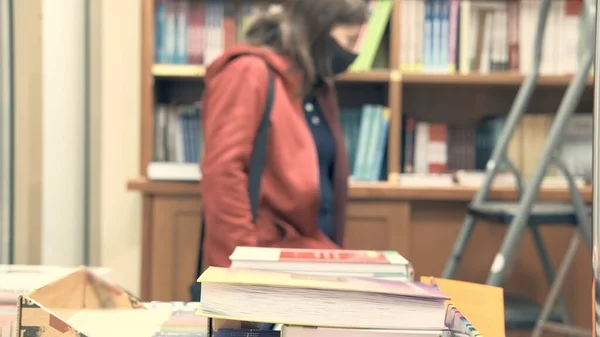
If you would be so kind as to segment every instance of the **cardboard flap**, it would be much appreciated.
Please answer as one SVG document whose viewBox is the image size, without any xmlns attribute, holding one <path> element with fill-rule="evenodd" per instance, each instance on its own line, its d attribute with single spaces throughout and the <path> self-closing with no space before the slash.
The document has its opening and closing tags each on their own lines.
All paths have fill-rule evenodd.
<svg viewBox="0 0 600 337">
<path fill-rule="evenodd" d="M 84 299 L 84 307 L 88 309 L 95 309 L 99 308 L 104 309 L 133 309 L 142 307 L 141 301 L 136 297 L 127 292 L 120 287 L 105 280 L 91 273 L 86 271 L 84 280 L 85 284 Z"/>
<path fill-rule="evenodd" d="M 117 310 L 132 311 L 132 309 L 142 309 L 143 305 L 138 299 L 117 286 L 96 275 L 85 267 L 80 267 L 74 271 L 48 284 L 19 297 L 18 304 L 18 328 L 21 336 L 37 336 L 41 335 L 51 337 L 85 337 L 84 333 L 78 331 L 78 327 L 73 325 L 71 321 L 81 321 L 87 313 L 101 310 L 107 312 Z M 89 321 L 98 321 L 92 317 Z"/>
<path fill-rule="evenodd" d="M 41 304 L 48 309 L 95 309 L 99 308 L 106 309 L 129 309 L 141 307 L 141 302 L 136 298 L 119 287 L 111 283 L 89 271 L 86 267 L 80 267 L 73 272 L 55 281 L 28 293 L 25 296 Z"/>
<path fill-rule="evenodd" d="M 73 272 L 46 285 L 31 291 L 24 295 L 25 297 L 33 300 L 38 303 L 43 303 L 47 308 L 78 309 L 84 307 L 85 289 L 85 284 L 84 280 L 86 273 L 85 268 L 78 268 Z"/>
</svg>

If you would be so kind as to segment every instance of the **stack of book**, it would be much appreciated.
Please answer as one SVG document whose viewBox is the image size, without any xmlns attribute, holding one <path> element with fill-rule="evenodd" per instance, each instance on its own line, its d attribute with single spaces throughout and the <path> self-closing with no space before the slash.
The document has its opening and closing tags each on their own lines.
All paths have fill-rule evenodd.
<svg viewBox="0 0 600 337">
<path fill-rule="evenodd" d="M 413 268 L 407 259 L 395 251 L 331 250 L 288 249 L 272 248 L 245 247 L 237 247 L 230 256 L 231 268 L 293 272 L 299 272 L 315 274 L 324 274 L 344 276 L 356 276 L 371 277 L 403 281 L 412 281 L 414 276 Z"/>
<path fill-rule="evenodd" d="M 353 251 L 339 251 L 238 247 L 231 256 L 232 264 L 230 268 L 209 267 L 198 280 L 202 286 L 202 298 L 198 314 L 211 319 L 209 326 L 220 332 L 215 326 L 214 321 L 229 321 L 270 323 L 280 329 L 282 337 L 328 337 L 335 336 L 354 337 L 460 336 L 464 335 L 479 336 L 479 334 L 458 311 L 448 309 L 448 298 L 437 286 L 413 281 L 413 272 L 409 262 L 397 252 Z M 267 333 L 260 330 L 247 330 L 247 336 L 267 337 Z M 243 328 L 237 334 L 243 334 Z"/>
</svg>

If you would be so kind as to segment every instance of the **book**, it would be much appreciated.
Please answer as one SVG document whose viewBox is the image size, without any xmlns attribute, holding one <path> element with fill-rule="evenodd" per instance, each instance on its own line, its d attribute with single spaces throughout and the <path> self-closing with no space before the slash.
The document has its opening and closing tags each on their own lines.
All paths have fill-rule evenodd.
<svg viewBox="0 0 600 337">
<path fill-rule="evenodd" d="M 210 267 L 197 279 L 202 285 L 202 295 L 201 304 L 198 314 L 209 317 L 245 321 L 311 326 L 346 327 L 374 329 L 443 329 L 446 311 L 445 302 L 449 298 L 435 287 L 417 282 L 392 281 L 365 277 L 336 276 Z"/>
<path fill-rule="evenodd" d="M 237 268 L 295 272 L 303 272 L 344 275 L 349 276 L 366 276 L 404 280 L 412 280 L 414 272 L 408 260 L 396 251 L 341 250 L 294 249 L 253 247 L 238 246 L 230 256 L 231 268 Z"/>
<path fill-rule="evenodd" d="M 290 326 L 284 326 L 282 330 L 281 337 L 441 337 L 445 336 L 445 330 L 393 330 L 371 329 L 352 329 L 340 328 L 318 327 Z"/>
<path fill-rule="evenodd" d="M 217 330 L 213 337 L 280 337 L 280 332 L 272 330 L 248 329 L 222 329 Z"/>
<path fill-rule="evenodd" d="M 472 336 L 501 337 L 505 336 L 504 311 L 504 296 L 503 289 L 499 287 L 461 281 L 436 278 L 422 276 L 421 282 L 431 284 L 437 287 L 447 294 L 451 296 L 452 300 L 447 303 L 448 307 L 446 319 L 446 326 L 455 333 Z"/>
</svg>

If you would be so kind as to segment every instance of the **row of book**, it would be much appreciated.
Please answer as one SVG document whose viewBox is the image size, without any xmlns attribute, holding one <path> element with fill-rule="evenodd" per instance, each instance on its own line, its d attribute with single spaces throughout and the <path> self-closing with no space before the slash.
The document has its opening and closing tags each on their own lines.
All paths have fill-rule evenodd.
<svg viewBox="0 0 600 337">
<path fill-rule="evenodd" d="M 243 40 L 244 33 L 256 15 L 265 11 L 281 11 L 281 5 L 249 0 L 238 1 L 218 0 L 156 0 L 155 9 L 155 62 L 166 64 L 193 64 L 208 65 L 226 50 Z M 369 22 L 364 28 L 356 48 L 358 55 L 356 62 L 352 65 L 352 69 L 357 71 L 368 70 L 386 61 L 385 49 L 380 47 L 389 19 L 393 3 L 393 0 L 370 0 L 369 10 L 370 16 Z"/>
<path fill-rule="evenodd" d="M 155 179 L 193 180 L 200 177 L 199 169 L 205 145 L 202 133 L 200 104 L 186 105 L 157 104 L 155 108 L 154 159 L 147 171 L 148 177 Z M 385 178 L 385 164 L 390 114 L 389 108 L 378 105 L 366 105 L 361 108 L 354 109 L 350 108 L 342 110 L 341 121 L 345 137 L 349 158 L 352 179 L 358 181 L 377 181 Z"/>
<path fill-rule="evenodd" d="M 203 1 L 173 0 L 156 0 L 155 5 L 155 63 L 182 64 L 209 64 L 221 54 L 224 50 L 233 46 L 243 35 L 244 29 L 250 21 L 253 13 L 257 8 L 263 10 L 264 5 L 256 8 L 251 4 L 247 7 L 245 2 L 242 8 L 237 8 L 234 1 L 207 0 Z"/>
<path fill-rule="evenodd" d="M 400 21 L 400 58 L 401 70 L 406 72 L 479 73 L 506 71 L 528 73 L 532 71 L 533 47 L 536 25 L 542 2 L 538 0 L 511 1 L 507 0 L 406 0 L 400 2 L 402 16 Z M 186 0 L 157 0 L 155 15 L 155 61 L 159 63 L 180 64 L 209 64 L 224 51 L 242 40 L 244 32 L 258 12 L 270 10 L 280 10 L 280 6 L 247 0 L 241 2 L 217 0 L 194 1 Z M 573 74 L 579 65 L 579 59 L 587 45 L 581 2 L 576 0 L 557 0 L 551 2 L 546 31 L 547 38 L 543 41 L 541 70 L 542 74 Z M 392 0 L 369 0 L 369 20 L 356 47 L 359 56 L 350 70 L 363 71 L 385 66 L 387 55 L 387 42 L 383 41 L 393 5 Z"/>
<path fill-rule="evenodd" d="M 532 72 L 535 35 L 542 2 L 538 0 L 402 0 L 401 4 L 400 51 L 401 70 L 406 72 L 475 73 L 484 73 L 510 71 L 526 74 Z M 541 73 L 547 75 L 573 74 L 581 63 L 579 59 L 588 46 L 585 17 L 582 11 L 582 2 L 577 0 L 551 0 L 545 36 L 542 45 Z"/>
<path fill-rule="evenodd" d="M 484 171 L 504 127 L 505 117 L 486 117 L 476 125 L 458 126 L 426 122 L 408 118 L 404 121 L 402 167 L 404 173 L 433 174 L 440 174 L 462 170 Z M 507 157 L 525 179 L 531 177 L 534 173 L 545 145 L 553 119 L 552 114 L 528 114 L 523 116 L 508 145 Z M 565 129 L 559 157 L 569 172 L 576 177 L 591 178 L 592 164 L 593 117 L 591 113 L 578 113 L 571 117 Z M 560 173 L 553 166 L 547 173 L 547 177 L 559 177 Z"/>
<path fill-rule="evenodd" d="M 202 122 L 200 118 L 200 104 L 188 104 L 184 105 L 168 104 L 157 104 L 155 107 L 154 122 L 154 161 L 161 162 L 196 163 L 200 163 L 204 149 L 204 137 L 202 137 Z"/>
<path fill-rule="evenodd" d="M 385 177 L 386 168 L 385 163 L 389 125 L 390 121 L 390 112 L 388 107 L 377 105 L 365 105 L 360 109 L 344 109 L 341 113 L 341 122 L 348 154 L 351 171 L 351 179 L 355 181 L 378 181 Z"/>
<path fill-rule="evenodd" d="M 504 117 L 490 116 L 473 125 L 451 125 L 421 121 L 408 117 L 403 122 L 401 167 L 403 173 L 416 173 L 421 175 L 449 173 L 463 170 L 470 171 L 484 171 L 505 122 Z M 200 178 L 199 169 L 205 144 L 202 136 L 200 104 L 184 105 L 158 104 L 155 110 L 154 161 L 148 169 L 148 176 L 154 179 L 195 180 Z M 367 104 L 360 108 L 341 108 L 341 122 L 347 148 L 352 181 L 378 181 L 386 179 L 387 163 L 387 148 L 389 128 L 389 109 L 383 106 Z M 530 178 L 536 169 L 540 154 L 544 147 L 553 118 L 553 114 L 525 114 L 515 131 L 508 146 L 507 156 L 524 178 Z M 578 113 L 571 117 L 565 131 L 560 157 L 566 167 L 573 176 L 588 179 L 591 173 L 592 133 L 592 113 Z M 560 173 L 554 167 L 548 171 L 547 177 L 559 177 Z"/>
<path fill-rule="evenodd" d="M 346 337 L 471 336 L 482 335 L 451 302 L 450 297 L 437 282 L 415 282 L 411 264 L 396 251 L 385 251 L 324 250 L 237 247 L 230 257 L 231 263 L 230 268 L 209 267 L 198 279 L 202 288 L 202 299 L 198 313 L 212 320 L 211 326 L 220 326 L 222 321 L 257 322 L 261 324 L 238 329 L 238 336 L 251 336 L 312 337 L 342 336 Z M 491 318 L 493 328 L 501 335 L 503 330 L 502 297 L 500 289 L 500 295 L 490 299 L 500 310 L 500 316 Z M 281 330 L 280 334 L 273 334 L 272 330 Z"/>
</svg>

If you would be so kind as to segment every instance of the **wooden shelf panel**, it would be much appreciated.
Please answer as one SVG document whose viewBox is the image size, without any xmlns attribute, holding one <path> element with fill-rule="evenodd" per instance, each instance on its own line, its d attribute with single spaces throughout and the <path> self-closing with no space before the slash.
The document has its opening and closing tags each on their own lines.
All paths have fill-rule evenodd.
<svg viewBox="0 0 600 337">
<path fill-rule="evenodd" d="M 204 77 L 206 73 L 206 67 L 201 65 L 185 65 L 163 64 L 154 64 L 152 67 L 152 76 L 159 78 L 196 78 L 200 79 Z M 347 73 L 340 77 L 337 81 L 346 82 L 364 82 L 385 83 L 389 82 L 390 76 L 390 71 L 386 70 L 373 70 L 375 71 L 361 72 Z"/>
<path fill-rule="evenodd" d="M 517 73 L 497 73 L 493 74 L 470 74 L 466 75 L 456 74 L 402 74 L 402 83 L 409 84 L 420 84 L 475 85 L 510 86 L 520 85 L 523 81 L 525 77 Z M 558 76 L 548 75 L 538 77 L 538 84 L 544 86 L 567 86 L 574 76 L 569 75 L 562 75 Z M 588 80 L 588 85 L 593 85 L 593 77 Z"/>
<path fill-rule="evenodd" d="M 362 183 L 350 182 L 349 197 L 354 199 L 391 200 L 389 199 L 418 200 L 457 201 L 467 202 L 472 199 L 477 189 L 475 187 L 463 186 L 436 187 L 426 186 L 422 187 L 404 186 L 394 183 L 384 182 Z M 200 197 L 199 182 L 168 182 L 150 181 L 144 178 L 128 181 L 128 190 L 138 191 L 144 194 L 159 195 L 195 196 Z M 560 201 L 568 199 L 568 191 L 564 188 L 544 188 L 540 193 L 539 197 L 541 200 Z M 510 187 L 501 187 L 493 189 L 490 193 L 490 198 L 500 200 L 515 200 L 517 196 L 515 189 Z M 585 200 L 590 203 L 592 199 L 592 189 L 584 186 L 581 191 Z"/>
<path fill-rule="evenodd" d="M 342 82 L 360 82 L 383 83 L 388 83 L 390 80 L 391 72 L 387 70 L 371 70 L 373 71 L 361 72 L 349 72 L 344 74 L 337 78 L 337 81 Z"/>
<path fill-rule="evenodd" d="M 471 74 L 467 75 L 453 74 L 402 74 L 400 77 L 401 82 L 407 84 L 458 85 L 474 85 L 513 86 L 520 85 L 524 79 L 523 75 L 515 73 L 497 73 L 495 74 Z M 204 78 L 206 71 L 206 67 L 199 65 L 183 65 L 161 64 L 154 64 L 152 68 L 152 73 L 154 77 L 163 78 Z M 346 73 L 337 79 L 341 82 L 359 82 L 386 83 L 390 81 L 393 72 L 384 69 L 364 72 L 352 72 Z M 553 76 L 541 76 L 538 80 L 538 85 L 549 86 L 565 86 L 569 84 L 573 77 L 569 75 Z M 593 85 L 593 78 L 588 79 L 588 85 Z"/>
<path fill-rule="evenodd" d="M 157 77 L 174 78 L 202 78 L 205 76 L 206 70 L 205 66 L 195 65 L 183 65 L 161 64 L 154 64 L 152 68 L 152 72 L 153 76 Z"/>
</svg>

